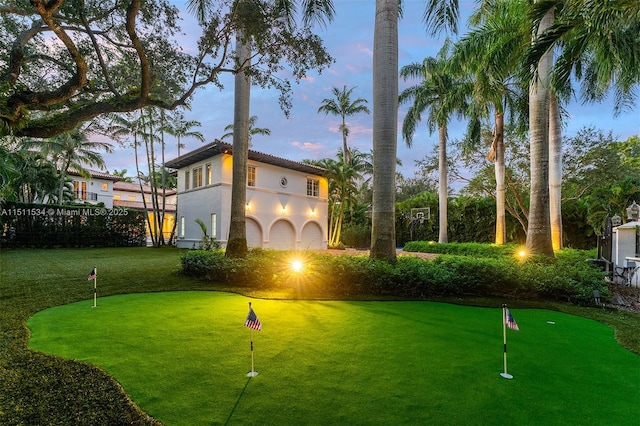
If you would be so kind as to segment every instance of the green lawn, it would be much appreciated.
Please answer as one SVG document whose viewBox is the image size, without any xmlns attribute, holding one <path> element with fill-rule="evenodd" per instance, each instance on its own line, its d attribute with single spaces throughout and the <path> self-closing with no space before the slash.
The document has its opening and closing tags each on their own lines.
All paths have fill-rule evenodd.
<svg viewBox="0 0 640 426">
<path fill-rule="evenodd" d="M 204 304 L 226 297 L 235 302 L 219 308 L 228 315 L 215 318 L 213 310 L 201 321 L 208 341 L 225 330 L 217 321 L 228 321 L 230 339 L 238 335 L 238 342 L 227 341 L 240 355 L 227 358 L 239 366 L 228 371 L 232 406 L 215 404 L 211 397 L 183 421 L 213 408 L 219 410 L 240 424 L 244 415 L 265 416 L 255 412 L 263 401 L 278 405 L 274 419 L 287 414 L 288 407 L 314 407 L 318 401 L 331 401 L 329 412 L 335 418 L 363 407 L 375 414 L 383 408 L 393 414 L 400 403 L 388 410 L 387 400 L 396 402 L 406 391 L 428 399 L 424 405 L 435 413 L 452 399 L 464 408 L 446 413 L 435 423 L 445 423 L 465 414 L 465 406 L 498 416 L 508 415 L 514 407 L 521 407 L 537 420 L 537 412 L 563 405 L 562 410 L 584 405 L 580 397 L 588 398 L 586 412 L 608 413 L 628 409 L 619 402 L 630 396 L 639 399 L 637 387 L 620 390 L 626 395 L 612 403 L 604 390 L 638 372 L 614 363 L 603 362 L 601 357 L 585 356 L 580 349 L 596 336 L 603 336 L 607 343 L 600 346 L 603 355 L 629 353 L 611 342 L 612 329 L 619 344 L 640 355 L 640 316 L 611 309 L 581 308 L 565 304 L 514 300 L 509 302 L 522 331 L 509 333 L 510 369 L 516 378 L 510 382 L 500 378 L 502 346 L 500 331 L 488 329 L 462 340 L 462 346 L 449 344 L 447 339 L 436 340 L 424 330 L 429 339 L 401 339 L 402 333 L 420 336 L 416 324 L 427 320 L 427 312 L 414 312 L 417 307 L 445 307 L 456 316 L 444 315 L 430 320 L 448 326 L 447 332 L 463 333 L 478 326 L 475 312 L 488 312 L 490 327 L 496 327 L 496 309 L 471 309 L 420 302 L 398 303 L 255 301 L 255 309 L 266 327 L 256 334 L 256 368 L 261 374 L 249 383 L 244 374 L 249 368 L 247 329 L 241 325 L 246 315 L 247 299 L 222 293 L 172 292 L 176 290 L 234 290 L 255 298 L 277 299 L 303 297 L 295 291 L 277 293 L 228 288 L 178 275 L 179 253 L 178 249 L 114 248 L 102 249 L 0 250 L 0 425 L 158 425 L 131 401 L 130 394 L 147 410 L 152 408 L 127 383 L 125 391 L 104 369 L 29 349 L 27 320 L 35 314 L 50 315 L 48 308 L 69 305 L 52 310 L 78 309 L 83 315 L 106 315 L 112 300 L 121 308 L 127 299 L 196 295 Z M 606 334 L 586 332 L 575 345 L 548 346 L 547 340 L 527 343 L 543 331 L 550 316 L 589 324 Z M 570 394 L 561 394 L 567 375 L 546 374 L 555 364 L 540 361 L 562 357 L 565 350 L 576 361 L 568 371 L 576 377 Z M 409 350 L 405 358 L 414 360 L 403 374 L 386 379 L 392 368 L 375 357 L 388 355 L 376 346 L 388 351 Z M 160 361 L 170 340 L 156 339 L 164 346 L 128 364 L 127 369 L 142 369 L 145 363 Z M 469 363 L 466 352 L 460 355 L 454 349 L 475 343 L 478 338 L 485 344 L 473 357 L 485 359 L 484 364 Z M 99 307 L 92 310 L 92 284 L 85 279 L 94 266 L 98 266 Z M 339 364 L 325 352 L 330 343 L 353 363 Z M 367 389 L 388 383 L 392 390 L 367 401 Z M 454 300 L 458 303 L 498 307 L 503 300 Z M 555 405 L 541 406 L 531 396 L 550 391 Z M 206 372 L 194 382 L 211 380 L 214 365 L 205 356 Z M 271 398 L 269 392 L 289 386 L 284 402 Z M 448 356 L 442 375 L 433 362 L 436 355 Z M 188 400 L 194 386 L 172 390 Z M 487 377 L 480 388 L 468 385 L 476 376 Z M 222 391 L 217 380 L 206 390 L 214 396 Z M 212 346 L 205 351 L 210 358 L 216 356 L 215 340 L 210 340 Z M 112 319 L 92 328 L 103 334 Z M 164 322 L 144 320 L 148 331 Z M 166 385 L 159 381 L 145 387 L 149 392 Z M 328 334 L 328 323 L 346 318 Z M 180 314 L 175 305 L 162 321 Z M 124 294 L 122 303 L 102 296 Z M 545 322 L 539 323 L 529 316 L 539 311 Z M 405 325 L 387 320 L 406 316 Z M 503 401 L 511 395 L 518 395 L 510 406 Z M 610 368 L 605 374 L 595 374 L 594 368 Z M 174 406 L 170 399 L 160 401 L 167 409 Z M 600 381 L 590 390 L 583 381 Z M 609 422 L 583 420 L 587 424 L 614 424 Z M 340 386 L 354 386 L 349 396 Z M 75 327 L 84 328 L 86 320 L 76 321 Z M 362 365 L 364 352 L 372 364 Z M 543 380 L 559 384 L 551 390 Z M 552 309 L 548 311 L 525 310 L 532 307 Z M 126 351 L 151 342 L 143 340 Z M 369 329 L 371 337 L 363 340 L 362 334 Z M 360 404 L 344 405 L 347 398 Z M 363 318 L 384 322 L 368 324 Z M 197 366 L 194 358 L 183 364 Z M 558 314 L 552 310 L 573 314 L 577 317 Z M 430 368 L 429 377 L 419 373 Z M 578 317 L 597 319 L 598 324 Z M 401 330 L 388 330 L 393 323 Z M 411 347 L 420 343 L 422 352 Z M 169 330 L 162 335 L 164 339 L 172 334 Z M 401 389 L 392 385 L 402 380 Z M 449 354 L 439 350 L 449 346 Z M 418 411 L 410 405 L 402 409 Z M 399 305 L 403 310 L 388 310 Z M 94 354 L 78 355 L 83 359 Z"/>
<path fill-rule="evenodd" d="M 98 308 L 92 309 L 92 299 L 41 311 L 26 323 L 32 332 L 30 348 L 101 366 L 118 381 L 142 409 L 167 425 L 334 424 L 546 424 L 595 424 L 636 425 L 640 414 L 640 358 L 617 344 L 611 329 L 595 321 L 563 313 L 534 309 L 512 309 L 521 331 L 508 330 L 509 368 L 514 380 L 502 379 L 502 310 L 426 302 L 359 302 L 258 300 L 227 293 L 190 291 L 124 295 L 98 299 Z M 263 325 L 263 332 L 253 332 L 257 377 L 250 379 L 245 374 L 250 368 L 250 330 L 243 326 L 250 300 Z"/>
</svg>

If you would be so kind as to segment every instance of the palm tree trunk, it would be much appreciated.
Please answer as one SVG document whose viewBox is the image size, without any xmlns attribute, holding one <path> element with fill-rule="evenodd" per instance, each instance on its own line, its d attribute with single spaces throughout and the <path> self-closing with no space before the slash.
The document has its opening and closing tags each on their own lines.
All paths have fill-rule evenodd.
<svg viewBox="0 0 640 426">
<path fill-rule="evenodd" d="M 495 245 L 504 245 L 506 241 L 506 225 L 505 202 L 506 198 L 505 191 L 505 163 L 504 130 L 504 114 L 496 112 L 494 117 L 495 123 L 495 133 L 494 137 L 495 155 L 495 161 L 494 165 L 496 182 L 496 224 Z"/>
<path fill-rule="evenodd" d="M 398 81 L 398 0 L 376 0 L 374 36 L 373 69 L 373 190 L 372 237 L 370 254 L 371 258 L 396 262 L 395 212 L 395 197 L 396 187 L 395 183 L 397 148 Z"/>
<path fill-rule="evenodd" d="M 242 258 L 246 256 L 248 249 L 247 245 L 245 216 L 247 171 L 248 161 L 249 131 L 250 77 L 241 70 L 235 76 L 234 120 L 233 139 L 233 161 L 230 218 L 229 236 L 226 251 L 226 256 L 232 258 Z M 243 32 L 239 30 L 236 35 L 238 54 L 238 64 L 242 64 L 243 70 L 250 65 L 251 47 L 249 41 L 244 39 Z"/>
<path fill-rule="evenodd" d="M 549 126 L 549 142 L 550 148 L 549 181 L 550 217 L 552 244 L 554 251 L 563 249 L 561 200 L 562 170 L 563 157 L 562 150 L 562 132 L 560 118 L 558 100 L 554 93 L 550 93 Z"/>
<path fill-rule="evenodd" d="M 530 84 L 529 94 L 530 98 L 529 107 L 530 133 L 530 157 L 531 169 L 530 206 L 526 244 L 527 251 L 531 254 L 540 254 L 553 257 L 554 253 L 552 245 L 549 206 L 549 95 L 548 83 L 551 66 L 551 52 L 546 52 L 538 63 L 536 77 Z M 550 27 L 553 22 L 554 11 L 550 10 L 540 22 L 539 33 Z"/>
<path fill-rule="evenodd" d="M 447 243 L 448 241 L 448 191 L 448 180 L 447 157 L 447 128 L 444 126 L 440 126 L 439 129 L 439 206 L 439 243 Z"/>
</svg>

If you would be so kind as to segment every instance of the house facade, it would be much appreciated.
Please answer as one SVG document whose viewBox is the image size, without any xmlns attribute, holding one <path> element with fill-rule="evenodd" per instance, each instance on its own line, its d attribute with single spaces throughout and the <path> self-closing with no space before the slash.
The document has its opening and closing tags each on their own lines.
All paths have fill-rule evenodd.
<svg viewBox="0 0 640 426">
<path fill-rule="evenodd" d="M 139 210 L 146 210 L 148 217 L 148 223 L 155 224 L 152 200 L 152 190 L 150 185 L 143 184 L 119 181 L 114 183 L 113 188 L 113 207 L 129 208 Z M 177 195 L 176 190 L 168 189 L 164 192 L 164 202 L 162 189 L 158 189 L 158 204 L 161 211 L 164 203 L 164 215 L 162 226 L 162 232 L 165 241 L 169 241 L 175 229 L 176 205 L 176 201 Z M 151 235 L 147 224 L 147 237 Z"/>
<path fill-rule="evenodd" d="M 257 247 L 287 250 L 325 249 L 327 245 L 328 184 L 323 168 L 249 150 L 246 190 L 246 222 L 247 240 L 249 247 Z M 177 170 L 178 183 L 177 206 L 177 246 L 184 248 L 198 247 L 203 238 L 203 232 L 196 219 L 206 223 L 207 235 L 214 238 L 224 247 L 229 238 L 233 154 L 231 144 L 215 141 L 168 162 L 166 166 Z"/>
<path fill-rule="evenodd" d="M 120 180 L 120 177 L 111 175 L 107 173 L 92 170 L 88 170 L 91 177 L 88 179 L 75 172 L 68 172 L 68 177 L 72 180 L 75 202 L 96 205 L 102 203 L 107 208 L 113 208 L 114 183 Z"/>
</svg>

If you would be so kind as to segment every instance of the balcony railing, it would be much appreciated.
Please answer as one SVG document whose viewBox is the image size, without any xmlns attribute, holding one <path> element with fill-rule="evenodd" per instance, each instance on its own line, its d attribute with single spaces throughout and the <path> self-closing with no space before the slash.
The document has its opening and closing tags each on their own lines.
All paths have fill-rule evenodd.
<svg viewBox="0 0 640 426">
<path fill-rule="evenodd" d="M 76 200 L 95 201 L 99 200 L 98 199 L 98 194 L 93 192 L 74 191 L 74 195 Z"/>
</svg>

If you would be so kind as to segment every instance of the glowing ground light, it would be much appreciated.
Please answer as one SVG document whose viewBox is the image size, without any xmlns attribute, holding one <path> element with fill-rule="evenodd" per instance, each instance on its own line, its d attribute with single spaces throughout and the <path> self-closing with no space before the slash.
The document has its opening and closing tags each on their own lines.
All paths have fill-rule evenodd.
<svg viewBox="0 0 640 426">
<path fill-rule="evenodd" d="M 526 252 L 523 250 L 522 250 L 518 252 L 518 254 L 520 258 L 524 258 L 526 256 Z"/>
<path fill-rule="evenodd" d="M 302 262 L 298 260 L 296 260 L 292 262 L 291 266 L 294 272 L 298 272 L 302 270 L 303 266 Z"/>
</svg>

